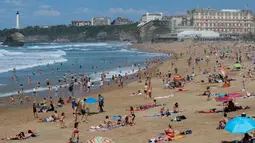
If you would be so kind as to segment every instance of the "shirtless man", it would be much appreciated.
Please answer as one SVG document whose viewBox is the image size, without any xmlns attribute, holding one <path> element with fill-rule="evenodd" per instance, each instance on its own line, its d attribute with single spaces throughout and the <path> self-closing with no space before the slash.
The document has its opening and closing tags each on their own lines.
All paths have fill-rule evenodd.
<svg viewBox="0 0 255 143">
<path fill-rule="evenodd" d="M 86 101 L 86 97 L 83 101 L 84 101 L 82 104 L 81 112 L 82 116 L 81 120 L 82 122 L 86 122 L 87 123 L 88 122 L 87 118 L 88 114 L 88 109 Z M 85 120 L 82 119 L 85 117 Z"/>
</svg>

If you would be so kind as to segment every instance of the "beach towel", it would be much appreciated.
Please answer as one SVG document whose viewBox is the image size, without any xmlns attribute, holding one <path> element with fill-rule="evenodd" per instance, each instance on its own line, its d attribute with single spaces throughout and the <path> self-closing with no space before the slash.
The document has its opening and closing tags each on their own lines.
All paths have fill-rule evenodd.
<svg viewBox="0 0 255 143">
<path fill-rule="evenodd" d="M 171 96 L 161 96 L 157 97 L 154 97 L 154 99 L 166 99 L 170 97 Z"/>
<path fill-rule="evenodd" d="M 87 131 L 92 132 L 103 132 L 118 128 L 122 127 L 126 127 L 123 125 L 115 125 L 110 128 L 105 128 L 107 127 L 100 128 L 102 127 L 96 126 L 97 127 L 91 126 L 91 128 Z"/>
<path fill-rule="evenodd" d="M 109 131 L 111 129 L 105 128 L 91 128 L 87 131 L 92 132 L 102 132 Z"/>
<path fill-rule="evenodd" d="M 188 90 L 180 89 L 178 89 L 177 92 L 188 92 Z"/>
<path fill-rule="evenodd" d="M 161 115 L 156 113 L 155 113 L 151 115 L 146 115 L 142 117 L 161 117 Z M 178 114 L 172 111 L 170 111 L 170 116 L 174 114 Z M 165 115 L 165 114 L 164 113 L 164 115 Z"/>
<path fill-rule="evenodd" d="M 181 135 L 177 135 L 179 136 L 174 136 L 174 137 L 170 139 L 174 140 L 181 139 L 185 137 Z"/>
<path fill-rule="evenodd" d="M 124 120 L 125 118 L 125 116 L 112 116 L 112 120 L 116 120 L 114 121 L 120 120 Z"/>
</svg>

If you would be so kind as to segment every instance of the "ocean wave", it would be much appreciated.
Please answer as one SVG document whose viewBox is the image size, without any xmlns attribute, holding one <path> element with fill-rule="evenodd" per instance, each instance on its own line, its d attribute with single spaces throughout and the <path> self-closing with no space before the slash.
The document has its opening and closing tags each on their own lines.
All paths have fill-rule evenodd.
<svg viewBox="0 0 255 143">
<path fill-rule="evenodd" d="M 6 97 L 10 96 L 17 95 L 18 92 L 16 91 L 12 91 L 14 92 L 1 93 L 0 97 Z M 36 92 L 37 90 L 37 92 L 44 91 L 48 90 L 48 87 L 39 87 L 41 88 L 37 88 Z M 25 93 L 32 93 L 33 91 L 33 89 L 28 89 L 23 91 Z"/>
<path fill-rule="evenodd" d="M 87 47 L 100 47 L 104 46 L 108 48 L 116 47 L 120 47 L 127 46 L 131 45 L 131 43 L 70 43 L 68 44 L 51 43 L 49 44 L 42 44 L 38 46 L 39 45 L 34 46 L 28 45 L 27 48 L 30 49 L 61 49 L 74 47 L 77 48 L 81 48 L 81 50 L 84 46 L 85 48 Z"/>
<path fill-rule="evenodd" d="M 62 57 L 67 54 L 66 53 L 66 52 L 61 50 L 55 51 L 35 52 L 28 51 L 26 52 L 16 52 L 5 50 L 0 50 L 0 73 L 11 71 L 12 71 L 14 67 L 17 70 L 25 69 L 27 68 L 31 68 L 44 65 L 58 63 L 67 61 L 68 60 Z"/>
<path fill-rule="evenodd" d="M 93 82 L 100 81 L 101 79 L 101 74 L 102 72 L 106 73 L 106 78 L 110 79 L 113 77 L 111 76 L 118 75 L 125 76 L 126 72 L 128 76 L 129 75 L 136 73 L 136 71 L 137 73 L 139 69 L 138 67 L 134 67 L 130 66 L 130 67 L 117 68 L 109 70 L 98 72 L 95 74 L 94 73 L 91 75 L 91 79 Z"/>
</svg>

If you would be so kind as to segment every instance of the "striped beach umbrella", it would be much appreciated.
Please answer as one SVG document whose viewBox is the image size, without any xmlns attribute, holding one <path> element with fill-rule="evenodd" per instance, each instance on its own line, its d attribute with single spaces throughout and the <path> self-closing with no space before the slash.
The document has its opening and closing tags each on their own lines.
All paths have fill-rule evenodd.
<svg viewBox="0 0 255 143">
<path fill-rule="evenodd" d="M 97 136 L 93 136 L 90 140 L 87 141 L 87 143 L 114 143 L 111 139 L 104 137 Z"/>
</svg>

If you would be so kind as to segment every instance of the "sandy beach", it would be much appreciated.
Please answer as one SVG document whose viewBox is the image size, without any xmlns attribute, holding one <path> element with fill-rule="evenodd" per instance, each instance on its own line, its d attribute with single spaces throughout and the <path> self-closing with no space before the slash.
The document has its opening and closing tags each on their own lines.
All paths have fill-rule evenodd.
<svg viewBox="0 0 255 143">
<path fill-rule="evenodd" d="M 255 93 L 254 85 L 255 85 L 253 78 L 246 78 L 246 91 L 242 91 L 242 85 L 243 75 L 247 76 L 247 73 L 250 68 L 253 72 L 253 61 L 245 59 L 245 51 L 248 50 L 243 43 L 227 42 L 206 43 L 178 42 L 167 44 L 133 44 L 133 47 L 142 50 L 164 53 L 176 53 L 173 57 L 162 64 L 151 69 L 147 72 L 152 73 L 151 85 L 152 84 L 152 99 L 145 99 L 145 96 L 130 96 L 131 94 L 144 89 L 145 79 L 140 83 L 133 81 L 128 82 L 123 88 L 115 87 L 114 90 L 102 90 L 97 93 L 90 94 L 89 97 L 97 98 L 97 96 L 100 92 L 104 97 L 104 108 L 105 112 L 92 115 L 88 117 L 88 123 L 79 123 L 79 134 L 80 142 L 85 142 L 93 136 L 103 136 L 111 139 L 116 143 L 147 143 L 150 138 L 161 135 L 170 123 L 175 130 L 183 131 L 188 130 L 192 130 L 192 134 L 184 135 L 184 138 L 173 141 L 179 143 L 219 143 L 224 140 L 229 141 L 242 139 L 242 135 L 233 135 L 224 130 L 217 130 L 218 123 L 223 117 L 223 113 L 203 114 L 197 113 L 197 111 L 208 111 L 214 108 L 219 109 L 223 109 L 222 103 L 216 101 L 214 96 L 210 96 L 211 100 L 207 101 L 207 96 L 197 96 L 205 91 L 209 85 L 212 93 L 227 93 L 240 92 L 246 95 L 246 92 Z M 65 112 L 66 116 L 65 121 L 67 127 L 63 129 L 59 129 L 59 123 L 40 123 L 33 117 L 32 106 L 16 107 L 0 107 L 0 129 L 1 131 L 0 138 L 15 135 L 22 131 L 26 131 L 30 129 L 39 134 L 40 136 L 19 141 L 8 141 L 0 140 L 0 142 L 11 142 L 42 143 L 48 142 L 51 143 L 67 143 L 73 132 L 73 124 L 68 124 L 73 118 L 73 111 L 70 104 L 65 104 L 62 109 L 58 109 L 58 113 Z M 157 104 L 166 104 L 166 108 L 172 110 L 175 103 L 178 102 L 180 111 L 184 111 L 168 117 L 143 117 L 160 113 L 160 107 L 156 107 L 148 110 L 135 112 L 135 125 L 131 126 L 127 126 L 110 130 L 105 132 L 91 132 L 87 130 L 91 127 L 103 122 L 106 116 L 112 117 L 120 115 L 122 116 L 131 114 L 126 110 L 131 106 L 135 107 L 153 102 L 153 98 L 161 96 L 169 96 L 169 98 L 163 99 L 157 99 Z M 236 59 L 230 58 L 220 59 L 219 55 L 213 54 L 209 57 L 205 52 L 209 52 L 210 47 L 216 47 L 213 52 L 220 53 L 220 49 L 229 47 L 233 52 L 228 55 L 235 56 L 236 51 L 242 49 L 242 60 L 246 67 L 238 71 L 232 71 L 228 70 L 228 76 L 235 80 L 231 82 L 231 86 L 226 88 L 222 88 L 223 83 L 208 83 L 208 79 L 206 75 L 201 73 L 206 69 L 212 73 L 217 61 L 226 67 L 234 63 Z M 183 77 L 191 75 L 193 71 L 195 75 L 194 80 L 185 83 L 183 89 L 189 90 L 186 92 L 177 92 L 178 88 L 174 89 L 164 89 L 164 85 L 161 78 L 156 76 L 157 68 L 164 76 L 170 71 L 173 77 L 179 75 Z M 255 98 L 250 98 L 244 99 L 238 98 L 234 100 L 240 105 L 252 107 L 250 109 L 237 111 L 228 113 L 228 117 L 240 116 L 243 111 L 249 116 L 254 116 L 255 107 L 253 105 Z M 187 119 L 179 122 L 171 121 L 177 115 L 184 115 Z M 200 60 L 196 66 L 195 61 L 196 56 L 205 59 L 206 56 L 209 59 L 208 66 L 205 60 Z M 54 113 L 39 113 L 39 117 L 42 118 L 51 116 Z M 99 107 L 97 105 L 90 105 L 90 111 L 97 112 Z M 192 56 L 192 65 L 195 65 L 194 68 L 188 66 L 187 61 Z M 176 75 L 175 68 L 179 69 Z M 78 121 L 80 121 L 81 116 L 78 116 Z M 83 98 L 82 94 L 80 97 Z"/>
</svg>

